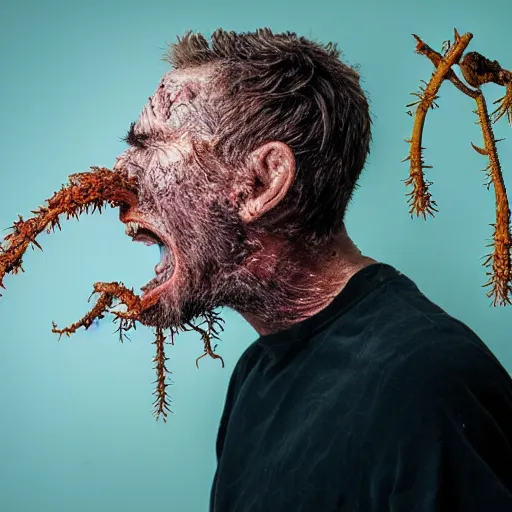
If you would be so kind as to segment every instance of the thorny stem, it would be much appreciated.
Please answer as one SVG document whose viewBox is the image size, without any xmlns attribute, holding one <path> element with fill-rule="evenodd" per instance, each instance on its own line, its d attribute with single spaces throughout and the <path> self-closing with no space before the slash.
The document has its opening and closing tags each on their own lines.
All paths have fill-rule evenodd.
<svg viewBox="0 0 512 512">
<path fill-rule="evenodd" d="M 210 313 L 204 315 L 207 326 L 207 331 L 198 326 L 190 323 L 187 324 L 190 328 L 200 333 L 201 336 L 204 343 L 204 353 L 196 359 L 196 367 L 199 368 L 198 361 L 207 355 L 215 359 L 220 359 L 223 368 L 224 366 L 224 361 L 221 356 L 214 353 L 214 349 L 211 348 L 211 340 L 215 339 L 219 339 L 216 327 L 218 327 L 221 331 L 223 328 L 221 324 L 222 320 L 220 317 L 219 317 Z"/>
<path fill-rule="evenodd" d="M 485 100 L 482 93 L 476 98 L 477 110 L 485 144 L 485 151 L 472 144 L 478 153 L 487 155 L 489 159 L 489 166 L 484 170 L 489 172 L 494 188 L 496 200 L 496 223 L 491 225 L 494 229 L 493 242 L 488 246 L 494 246 L 494 251 L 486 259 L 483 265 L 491 267 L 492 271 L 485 273 L 489 276 L 489 280 L 483 287 L 492 286 L 487 293 L 488 298 L 494 296 L 493 306 L 511 304 L 510 296 L 512 289 L 512 270 L 510 249 L 512 245 L 510 229 L 510 211 L 505 186 L 496 148 L 496 142 L 494 138 Z"/>
<path fill-rule="evenodd" d="M 35 239 L 45 228 L 48 234 L 55 230 L 55 225 L 61 229 L 59 216 L 65 214 L 67 219 L 89 212 L 89 207 L 93 206 L 93 211 L 100 210 L 106 202 L 114 207 L 123 204 L 137 204 L 137 183 L 133 178 L 127 179 L 124 174 L 104 168 L 92 167 L 92 172 L 70 175 L 68 186 L 63 185 L 61 190 L 55 193 L 45 206 L 33 211 L 35 216 L 25 221 L 19 215 L 19 220 L 12 226 L 13 232 L 6 237 L 0 246 L 0 286 L 4 287 L 2 280 L 7 273 L 17 274 L 19 270 L 23 271 L 22 258 L 30 243 L 43 250 Z M 59 334 L 59 341 L 64 334 L 68 337 L 82 327 L 88 328 L 97 319 L 103 319 L 106 312 L 114 314 L 114 321 L 119 323 L 120 342 L 128 330 L 136 328 L 136 322 L 142 323 L 140 316 L 142 312 L 154 304 L 158 297 L 150 301 L 136 295 L 122 284 L 117 282 L 103 283 L 94 283 L 93 293 L 101 294 L 92 309 L 78 321 L 62 329 L 58 329 L 56 324 L 52 321 L 52 332 Z M 165 422 L 170 411 L 166 380 L 170 373 L 167 368 L 164 348 L 166 339 L 162 328 L 156 328 L 155 336 L 156 355 L 153 360 L 157 374 L 154 407 L 154 414 L 158 420 L 161 415 Z M 211 340 L 218 339 L 218 328 L 222 329 L 222 319 L 212 312 L 208 312 L 203 315 L 208 326 L 204 329 L 190 322 L 186 325 L 200 333 L 204 344 L 204 354 L 197 359 L 207 355 L 224 363 L 221 357 L 211 347 Z M 124 304 L 128 309 L 123 312 L 110 310 L 113 305 Z M 171 329 L 171 345 L 178 329 Z M 181 330 L 191 330 L 185 327 Z"/>
<path fill-rule="evenodd" d="M 494 251 L 487 258 L 483 266 L 491 266 L 493 272 L 487 272 L 491 279 L 483 286 L 493 286 L 487 294 L 489 298 L 494 295 L 493 306 L 512 303 L 509 296 L 512 292 L 512 266 L 511 257 L 510 210 L 496 147 L 490 119 L 483 94 L 479 87 L 485 83 L 492 82 L 507 87 L 506 95 L 495 102 L 501 104 L 492 115 L 494 123 L 506 114 L 512 126 L 512 72 L 502 68 L 497 61 L 491 61 L 477 52 L 468 52 L 461 61 L 462 54 L 472 38 L 472 34 L 468 33 L 460 36 L 455 28 L 454 33 L 454 45 L 448 48 L 444 56 L 433 50 L 417 36 L 413 34 L 417 41 L 416 52 L 425 55 L 437 67 L 423 94 L 412 93 L 421 99 L 407 106 L 417 105 L 413 130 L 409 155 L 404 160 L 410 160 L 410 177 L 405 181 L 406 185 L 413 185 L 413 190 L 409 195 L 410 213 L 422 214 L 425 219 L 427 213 L 434 216 L 435 204 L 427 188 L 433 183 L 425 181 L 423 174 L 424 165 L 421 145 L 424 122 L 429 108 L 433 108 L 437 93 L 443 81 L 448 79 L 462 92 L 476 101 L 478 114 L 486 149 L 471 145 L 480 154 L 488 156 L 490 165 L 484 171 L 488 171 L 495 190 L 496 200 L 496 224 L 491 225 L 494 227 L 493 241 Z M 465 85 L 456 75 L 450 67 L 457 62 L 466 81 L 477 90 Z"/>
<path fill-rule="evenodd" d="M 59 340 L 64 333 L 68 337 L 81 327 L 88 329 L 95 319 L 100 319 L 104 317 L 104 313 L 117 302 L 117 304 L 123 304 L 127 306 L 127 311 L 123 312 L 112 312 L 115 316 L 114 322 L 119 320 L 120 326 L 116 332 L 120 332 L 120 341 L 122 342 L 126 332 L 131 328 L 135 328 L 135 322 L 143 309 L 142 302 L 140 298 L 131 290 L 128 289 L 121 283 L 114 282 L 106 283 L 99 282 L 94 284 L 94 288 L 89 300 L 93 294 L 97 293 L 101 294 L 93 308 L 84 316 L 78 321 L 63 329 L 58 329 L 54 321 L 52 332 L 60 334 Z"/>
<path fill-rule="evenodd" d="M 413 34 L 413 36 L 417 41 L 416 52 L 429 58 L 436 68 L 440 63 L 443 58 L 443 56 L 421 40 L 417 35 Z M 446 70 L 444 78 L 449 80 L 462 92 L 472 97 L 479 93 L 464 84 L 457 76 L 451 68 Z M 455 28 L 454 33 L 454 37 L 455 41 L 459 41 L 460 36 Z M 468 45 L 473 35 L 469 33 L 467 35 L 469 39 L 464 48 Z M 451 45 L 447 51 L 452 51 L 453 47 Z M 458 52 L 459 60 L 461 55 Z M 449 54 L 446 52 L 445 57 Z M 462 53 L 465 49 L 462 49 Z"/>
<path fill-rule="evenodd" d="M 117 300 L 117 304 L 123 304 L 127 306 L 127 310 L 123 312 L 117 311 L 112 311 L 115 317 L 114 321 L 120 321 L 119 330 L 121 342 L 126 332 L 132 328 L 136 330 L 136 321 L 140 322 L 139 315 L 146 307 L 144 301 L 130 290 L 120 283 L 95 283 L 93 293 L 101 294 L 94 308 L 78 321 L 67 327 L 59 330 L 54 322 L 52 332 L 60 334 L 59 340 L 63 333 L 69 336 L 82 326 L 87 329 L 96 318 L 101 319 L 105 311 Z M 152 395 L 156 396 L 153 406 L 153 414 L 158 420 L 161 415 L 165 423 L 167 420 L 168 412 L 172 412 L 169 407 L 169 399 L 166 389 L 168 385 L 165 380 L 171 372 L 167 369 L 164 343 L 165 339 L 163 330 L 157 327 L 155 332 L 156 338 L 154 342 L 157 350 L 153 361 L 157 376 L 156 388 Z M 211 346 L 211 341 L 219 339 L 218 332 L 223 330 L 223 319 L 213 312 L 209 311 L 203 314 L 206 324 L 206 330 L 189 321 L 181 330 L 185 331 L 194 330 L 200 333 L 204 346 L 204 353 L 196 359 L 196 364 L 198 368 L 198 360 L 207 355 L 214 359 L 220 359 L 224 368 L 224 362 L 222 357 L 215 353 Z M 170 344 L 174 344 L 174 337 L 178 332 L 179 328 L 171 328 L 171 340 Z"/>
<path fill-rule="evenodd" d="M 171 373 L 166 366 L 166 362 L 168 359 L 165 355 L 165 337 L 162 329 L 158 328 L 156 331 L 156 338 L 153 344 L 156 345 L 156 354 L 153 360 L 155 364 L 154 369 L 156 370 L 157 378 L 154 382 L 158 385 L 153 393 L 156 397 L 153 403 L 154 410 L 153 413 L 157 420 L 161 414 L 165 423 L 167 419 L 168 412 L 173 412 L 170 408 L 166 388 L 170 385 L 165 383 L 167 376 Z M 171 332 L 171 336 L 175 335 Z"/>
<path fill-rule="evenodd" d="M 468 33 L 461 36 L 455 31 L 456 36 L 454 45 L 449 49 L 444 57 L 436 53 L 417 36 L 413 35 L 417 41 L 416 52 L 430 55 L 430 58 L 436 62 L 436 69 L 422 94 L 412 93 L 420 98 L 419 101 L 408 106 L 418 105 L 416 111 L 412 135 L 410 141 L 410 154 L 405 160 L 410 160 L 410 177 L 405 181 L 406 186 L 413 185 L 413 190 L 409 195 L 410 214 L 422 215 L 425 219 L 427 214 L 434 216 L 434 212 L 438 212 L 436 202 L 432 200 L 429 187 L 432 183 L 425 180 L 423 173 L 423 169 L 431 166 L 424 165 L 421 142 L 425 120 L 429 108 L 433 108 L 434 101 L 438 98 L 437 94 L 447 74 L 452 73 L 451 66 L 460 60 L 463 52 L 472 38 L 472 34 Z"/>
<path fill-rule="evenodd" d="M 492 113 L 493 121 L 494 123 L 498 121 L 502 116 L 506 114 L 509 125 L 512 126 L 512 77 L 506 86 L 506 94 L 501 98 L 495 101 L 494 104 L 500 104 L 498 108 Z"/>
<path fill-rule="evenodd" d="M 114 208 L 122 203 L 133 201 L 135 194 L 136 181 L 132 178 L 128 179 L 120 173 L 115 173 L 106 168 L 92 167 L 92 172 L 74 174 L 69 177 L 70 186 L 64 186 L 47 201 L 47 206 L 42 206 L 32 212 L 36 216 L 24 221 L 21 215 L 11 228 L 13 232 L 6 236 L 0 246 L 0 287 L 5 288 L 3 281 L 4 276 L 9 273 L 16 274 L 20 271 L 24 271 L 22 267 L 22 257 L 30 243 L 42 250 L 41 245 L 34 239 L 45 229 L 47 233 L 54 232 L 56 226 L 61 229 L 59 216 L 65 214 L 67 219 L 73 217 L 77 218 L 92 206 L 92 214 L 97 208 L 101 214 L 102 207 L 107 203 Z"/>
</svg>

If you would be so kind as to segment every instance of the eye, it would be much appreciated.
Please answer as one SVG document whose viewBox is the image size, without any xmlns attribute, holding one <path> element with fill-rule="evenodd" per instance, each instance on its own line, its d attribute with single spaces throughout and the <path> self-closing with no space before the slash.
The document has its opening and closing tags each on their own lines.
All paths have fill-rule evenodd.
<svg viewBox="0 0 512 512">
<path fill-rule="evenodd" d="M 121 139 L 131 147 L 135 147 L 141 149 L 146 149 L 147 147 L 146 141 L 149 139 L 149 135 L 144 133 L 135 133 L 135 122 L 132 122 L 128 131 L 124 138 Z"/>
</svg>

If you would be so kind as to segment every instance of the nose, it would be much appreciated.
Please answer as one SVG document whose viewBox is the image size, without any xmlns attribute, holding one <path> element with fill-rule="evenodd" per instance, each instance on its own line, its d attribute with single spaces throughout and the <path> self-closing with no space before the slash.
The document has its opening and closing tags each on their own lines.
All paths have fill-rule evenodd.
<svg viewBox="0 0 512 512">
<path fill-rule="evenodd" d="M 119 219 L 122 223 L 130 210 L 138 205 L 138 199 L 137 195 L 131 191 L 124 191 L 127 192 L 123 196 L 122 202 L 120 202 L 119 211 Z M 112 168 L 113 172 L 119 172 L 128 173 L 128 177 L 130 174 L 127 168 L 127 159 L 125 153 L 116 158 L 116 161 Z"/>
<path fill-rule="evenodd" d="M 117 157 L 114 165 L 112 169 L 115 172 L 123 172 L 127 177 L 132 178 L 138 178 L 140 173 L 143 169 L 142 166 L 133 160 L 130 155 L 124 153 Z"/>
<path fill-rule="evenodd" d="M 124 154 L 117 157 L 116 156 L 116 161 L 112 169 L 115 172 L 120 172 L 123 168 L 126 158 L 124 155 Z"/>
</svg>

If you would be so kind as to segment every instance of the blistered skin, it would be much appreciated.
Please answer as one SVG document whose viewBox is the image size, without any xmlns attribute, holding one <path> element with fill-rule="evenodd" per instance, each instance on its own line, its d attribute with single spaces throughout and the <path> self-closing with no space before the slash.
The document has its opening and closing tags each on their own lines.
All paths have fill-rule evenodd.
<svg viewBox="0 0 512 512">
<path fill-rule="evenodd" d="M 317 247 L 308 252 L 300 243 L 276 237 L 254 223 L 242 221 L 243 201 L 256 191 L 254 171 L 258 165 L 257 151 L 233 168 L 223 162 L 215 143 L 222 134 L 216 133 L 223 99 L 222 91 L 213 68 L 202 66 L 192 69 L 171 71 L 164 76 L 127 137 L 131 147 L 118 157 L 114 170 L 124 170 L 139 180 L 138 205 L 120 211 L 120 220 L 141 222 L 158 234 L 173 255 L 173 264 L 150 283 L 151 290 L 159 285 L 152 297 L 158 297 L 156 304 L 142 313 L 144 324 L 164 328 L 181 327 L 195 317 L 221 306 L 228 306 L 239 312 L 261 333 L 275 332 L 311 315 L 323 308 L 338 292 L 353 272 L 374 261 L 363 256 L 344 232 L 324 248 L 325 256 L 321 255 Z"/>
<path fill-rule="evenodd" d="M 174 71 L 165 74 L 153 96 L 149 98 L 133 128 L 132 146 L 117 158 L 114 170 L 126 169 L 130 176 L 136 176 L 139 184 L 138 205 L 121 211 L 121 221 L 143 221 L 154 228 L 156 232 L 165 234 L 165 241 L 172 252 L 174 260 L 174 273 L 156 305 L 145 312 L 144 323 L 164 327 L 179 326 L 193 317 L 217 306 L 233 306 L 240 310 L 255 309 L 263 299 L 262 284 L 244 265 L 254 243 L 249 242 L 245 228 L 237 212 L 235 203 L 227 201 L 232 194 L 233 175 L 203 149 L 214 137 L 214 116 L 212 112 L 211 75 L 204 68 L 200 70 Z M 202 152 L 202 159 L 198 160 L 198 152 Z"/>
</svg>

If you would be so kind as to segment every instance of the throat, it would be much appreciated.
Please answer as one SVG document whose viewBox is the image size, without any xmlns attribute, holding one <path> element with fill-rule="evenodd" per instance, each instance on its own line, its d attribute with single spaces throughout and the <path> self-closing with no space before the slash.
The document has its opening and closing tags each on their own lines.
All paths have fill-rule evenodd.
<svg viewBox="0 0 512 512">
<path fill-rule="evenodd" d="M 248 302 L 246 308 L 241 307 L 235 308 L 251 325 L 261 335 L 266 335 L 281 331 L 318 313 L 328 306 L 341 291 L 355 274 L 367 266 L 377 262 L 376 260 L 362 255 L 354 244 L 346 241 L 326 247 L 309 251 L 303 248 L 284 246 L 276 252 L 275 243 L 271 252 L 265 250 L 262 254 L 252 256 L 250 266 L 256 270 L 253 274 L 255 281 L 253 289 L 257 295 L 252 301 Z"/>
</svg>

